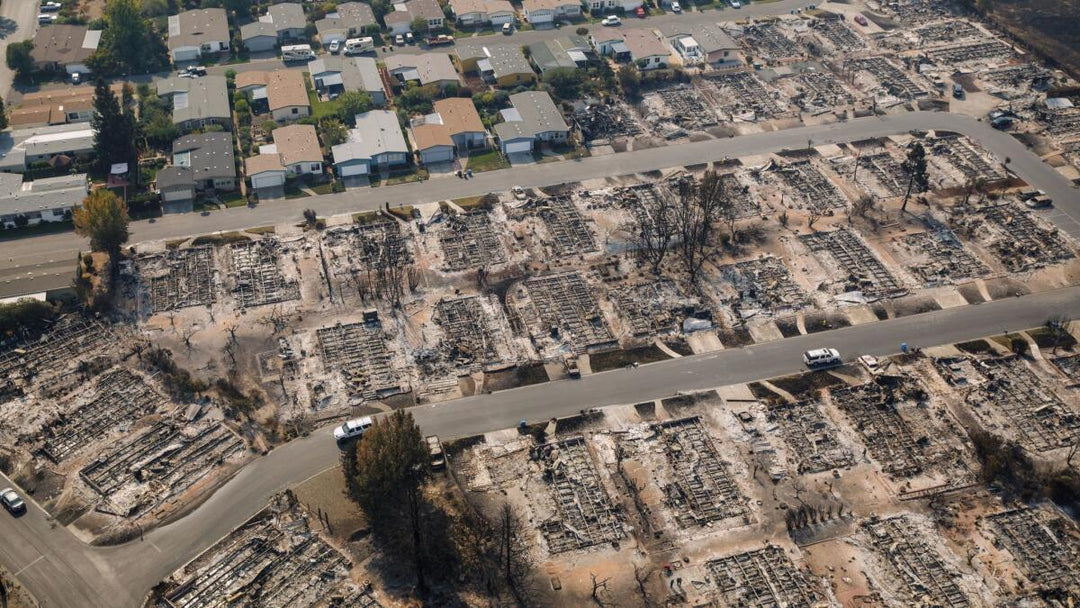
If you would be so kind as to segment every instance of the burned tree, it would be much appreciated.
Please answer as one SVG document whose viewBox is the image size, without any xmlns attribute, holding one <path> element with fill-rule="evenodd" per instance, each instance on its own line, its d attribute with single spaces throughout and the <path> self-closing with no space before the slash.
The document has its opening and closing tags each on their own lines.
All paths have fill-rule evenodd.
<svg viewBox="0 0 1080 608">
<path fill-rule="evenodd" d="M 707 171 L 700 182 L 685 180 L 679 183 L 677 199 L 674 206 L 674 216 L 678 238 L 678 252 L 692 284 L 696 284 L 698 276 L 715 238 L 715 225 L 723 216 L 723 209 L 730 204 L 724 182 L 715 171 Z"/>
<path fill-rule="evenodd" d="M 908 175 L 909 179 L 901 209 L 902 212 L 906 210 L 906 206 L 913 189 L 918 192 L 923 192 L 927 190 L 929 186 L 929 180 L 925 150 L 921 143 L 915 143 L 909 149 L 906 159 L 902 165 L 902 167 Z"/>
<path fill-rule="evenodd" d="M 630 229 L 635 250 L 640 260 L 650 265 L 653 274 L 659 274 L 661 265 L 672 247 L 676 237 L 677 227 L 673 199 L 665 192 L 656 190 L 654 196 L 638 197 L 638 203 L 635 207 Z"/>
</svg>

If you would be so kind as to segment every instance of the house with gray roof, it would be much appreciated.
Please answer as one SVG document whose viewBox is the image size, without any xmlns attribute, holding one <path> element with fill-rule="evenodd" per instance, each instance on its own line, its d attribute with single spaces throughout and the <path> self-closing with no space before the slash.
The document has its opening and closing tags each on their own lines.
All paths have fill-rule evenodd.
<svg viewBox="0 0 1080 608">
<path fill-rule="evenodd" d="M 658 28 L 669 43 L 683 58 L 685 63 L 706 63 L 721 68 L 741 66 L 743 62 L 739 46 L 730 35 L 717 24 L 706 22 L 692 22 L 680 21 L 666 24 Z"/>
<path fill-rule="evenodd" d="M 303 40 L 305 36 L 306 18 L 301 5 L 289 2 L 272 5 L 264 15 L 254 22 L 242 25 L 240 29 L 241 39 L 244 45 L 249 51 L 256 52 L 273 50 L 278 44 L 288 42 Z"/>
<path fill-rule="evenodd" d="M 536 81 L 536 74 L 518 46 L 507 44 L 487 44 L 475 42 L 456 43 L 455 51 L 464 72 L 476 71 L 485 79 L 501 87 L 510 88 Z"/>
<path fill-rule="evenodd" d="M 206 190 L 231 191 L 235 189 L 237 177 L 234 147 L 232 134 L 227 132 L 209 132 L 182 136 L 174 141 L 172 151 L 173 155 L 172 162 L 174 166 L 187 168 L 191 170 L 193 181 L 197 190 Z"/>
<path fill-rule="evenodd" d="M 412 22 L 418 19 L 426 20 L 427 29 L 438 29 L 445 26 L 445 15 L 437 0 L 406 0 L 408 1 L 393 4 L 394 10 L 384 15 L 384 23 L 393 35 L 404 34 L 412 31 Z"/>
<path fill-rule="evenodd" d="M 384 63 L 389 74 L 396 77 L 402 84 L 412 81 L 417 81 L 420 85 L 437 84 L 442 90 L 451 85 L 461 85 L 461 80 L 448 53 L 423 53 L 421 54 L 397 54 L 386 57 Z"/>
<path fill-rule="evenodd" d="M 227 128 L 231 125 L 231 116 L 226 77 L 209 75 L 197 78 L 182 78 L 174 76 L 156 81 L 158 96 L 169 100 L 172 106 L 173 122 L 182 129 L 187 130 L 204 127 L 209 124 L 217 124 Z"/>
<path fill-rule="evenodd" d="M 66 124 L 37 126 L 30 128 L 0 131 L 0 172 L 20 173 L 35 162 L 63 162 L 63 159 L 88 158 L 93 154 L 94 133 L 90 124 L 82 122 Z"/>
<path fill-rule="evenodd" d="M 0 225 L 8 228 L 16 226 L 25 219 L 26 225 L 35 225 L 42 222 L 55 222 L 70 219 L 73 209 L 83 201 L 89 192 L 87 174 L 68 175 L 23 182 L 20 174 L 0 174 Z"/>
<path fill-rule="evenodd" d="M 228 52 L 230 48 L 230 36 L 226 11 L 220 7 L 187 11 L 168 17 L 168 38 L 167 43 L 173 63 L 196 61 L 204 54 Z"/>
<path fill-rule="evenodd" d="M 587 64 L 588 58 L 587 54 L 592 53 L 592 48 L 584 37 L 576 34 L 572 34 L 568 36 L 544 40 L 527 46 L 530 51 L 530 60 L 542 74 L 551 69 L 564 68 L 575 69 L 583 67 Z"/>
<path fill-rule="evenodd" d="M 348 140 L 344 143 L 333 146 L 331 150 L 335 167 L 339 177 L 346 177 L 366 175 L 372 172 L 407 165 L 409 150 L 395 113 L 387 110 L 375 110 L 370 112 L 359 114 L 355 117 L 356 127 L 349 130 Z"/>
<path fill-rule="evenodd" d="M 376 106 L 385 106 L 387 99 L 385 90 L 374 58 L 366 57 L 346 57 L 331 55 L 324 55 L 308 64 L 308 70 L 315 89 L 321 93 L 332 94 L 348 91 L 360 91 L 368 93 Z"/>
<path fill-rule="evenodd" d="M 335 12 L 328 13 L 324 19 L 317 20 L 315 24 L 320 42 L 324 47 L 336 40 L 343 43 L 348 39 L 361 36 L 366 29 L 373 28 L 378 30 L 379 26 L 372 9 L 368 4 L 357 2 L 349 2 L 338 5 Z"/>
<path fill-rule="evenodd" d="M 537 142 L 562 143 L 568 139 L 569 129 L 560 111 L 547 92 L 528 91 L 509 96 L 512 107 L 501 111 L 503 121 L 495 125 L 494 130 L 502 152 L 507 155 L 511 154 L 532 152 Z"/>
</svg>

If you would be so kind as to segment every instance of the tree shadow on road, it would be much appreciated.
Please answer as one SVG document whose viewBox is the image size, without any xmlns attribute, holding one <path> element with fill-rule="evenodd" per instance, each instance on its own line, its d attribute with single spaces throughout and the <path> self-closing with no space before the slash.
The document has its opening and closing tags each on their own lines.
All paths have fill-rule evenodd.
<svg viewBox="0 0 1080 608">
<path fill-rule="evenodd" d="M 7 17 L 0 17 L 0 39 L 6 38 L 17 31 L 18 25 L 15 21 Z"/>
</svg>

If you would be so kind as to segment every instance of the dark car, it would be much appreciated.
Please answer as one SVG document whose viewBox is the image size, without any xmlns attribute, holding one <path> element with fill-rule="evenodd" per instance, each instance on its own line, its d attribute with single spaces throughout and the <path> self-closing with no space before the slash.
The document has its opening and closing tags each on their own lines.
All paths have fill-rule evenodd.
<svg viewBox="0 0 1080 608">
<path fill-rule="evenodd" d="M 11 488 L 7 488 L 0 492 L 0 501 L 9 512 L 16 515 L 25 513 L 26 509 L 25 503 L 21 498 L 16 491 Z"/>
</svg>

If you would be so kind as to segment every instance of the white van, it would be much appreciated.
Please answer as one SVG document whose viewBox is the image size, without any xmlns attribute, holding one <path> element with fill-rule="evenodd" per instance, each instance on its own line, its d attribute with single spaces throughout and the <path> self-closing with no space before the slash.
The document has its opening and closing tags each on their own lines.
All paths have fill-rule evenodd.
<svg viewBox="0 0 1080 608">
<path fill-rule="evenodd" d="M 825 348 L 806 351 L 803 356 L 805 365 L 811 369 L 837 366 L 842 364 L 842 360 L 839 353 L 836 349 Z"/>
<path fill-rule="evenodd" d="M 287 45 L 281 47 L 282 55 L 283 60 L 287 62 L 294 61 L 312 61 L 316 56 L 309 44 L 302 44 L 300 45 Z"/>
<path fill-rule="evenodd" d="M 356 55 L 368 52 L 374 51 L 374 39 L 371 37 L 348 39 L 345 44 L 345 55 Z"/>
</svg>

